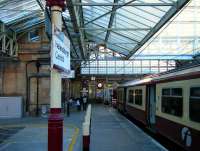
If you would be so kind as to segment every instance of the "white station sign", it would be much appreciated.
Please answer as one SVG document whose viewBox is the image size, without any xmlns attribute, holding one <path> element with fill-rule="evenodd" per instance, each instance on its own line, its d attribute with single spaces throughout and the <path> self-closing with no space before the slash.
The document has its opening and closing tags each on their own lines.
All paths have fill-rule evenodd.
<svg viewBox="0 0 200 151">
<path fill-rule="evenodd" d="M 61 75 L 62 79 L 66 79 L 75 78 L 75 71 L 73 70 L 71 70 L 70 73 L 68 73 L 62 72 Z"/>
<path fill-rule="evenodd" d="M 52 56 L 51 63 L 51 67 L 54 68 L 55 68 L 66 73 L 69 73 L 71 69 L 70 68 L 70 40 L 63 34 L 65 33 L 59 32 L 58 31 L 54 33 L 52 37 L 52 45 L 51 58 Z"/>
</svg>

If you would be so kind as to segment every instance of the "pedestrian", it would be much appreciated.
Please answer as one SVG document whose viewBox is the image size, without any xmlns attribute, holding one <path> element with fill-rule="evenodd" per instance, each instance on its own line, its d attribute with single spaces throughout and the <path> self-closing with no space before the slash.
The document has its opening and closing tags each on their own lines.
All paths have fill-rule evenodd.
<svg viewBox="0 0 200 151">
<path fill-rule="evenodd" d="M 71 96 L 67 102 L 67 116 L 70 116 L 70 107 L 73 101 Z"/>
<path fill-rule="evenodd" d="M 80 102 L 80 108 L 82 111 L 83 105 L 83 97 L 81 95 Z"/>
<path fill-rule="evenodd" d="M 87 105 L 87 97 L 85 95 L 83 98 L 83 109 L 85 112 Z"/>
<path fill-rule="evenodd" d="M 81 109 L 80 99 L 78 97 L 76 100 L 77 110 L 80 111 Z"/>
</svg>

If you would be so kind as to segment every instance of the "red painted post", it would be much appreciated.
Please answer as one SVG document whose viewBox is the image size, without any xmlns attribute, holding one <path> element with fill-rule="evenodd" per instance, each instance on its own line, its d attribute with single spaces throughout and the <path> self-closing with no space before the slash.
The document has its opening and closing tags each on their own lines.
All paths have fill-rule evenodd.
<svg viewBox="0 0 200 151">
<path fill-rule="evenodd" d="M 89 151 L 90 149 L 90 136 L 83 136 L 83 151 Z"/>
<path fill-rule="evenodd" d="M 89 151 L 90 149 L 90 124 L 88 123 L 83 123 L 83 151 Z"/>
<path fill-rule="evenodd" d="M 63 118 L 61 114 L 61 109 L 59 108 L 55 109 L 57 108 L 53 108 L 49 111 L 51 112 L 49 116 L 48 123 L 48 151 L 62 151 L 63 149 Z"/>
<path fill-rule="evenodd" d="M 54 69 L 51 69 L 51 77 L 50 98 L 50 113 L 48 121 L 48 151 L 63 151 L 63 118 L 61 114 L 61 77 L 59 72 Z M 66 6 L 65 1 L 66 0 L 47 0 L 46 3 L 47 6 L 50 7 L 51 11 L 51 18 L 52 24 L 54 24 L 61 32 L 62 28 L 62 15 L 61 17 L 62 10 L 64 10 Z"/>
</svg>

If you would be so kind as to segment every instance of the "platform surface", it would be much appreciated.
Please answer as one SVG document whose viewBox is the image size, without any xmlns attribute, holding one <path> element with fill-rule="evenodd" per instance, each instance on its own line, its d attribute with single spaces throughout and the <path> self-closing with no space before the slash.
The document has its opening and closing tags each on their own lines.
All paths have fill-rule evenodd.
<svg viewBox="0 0 200 151">
<path fill-rule="evenodd" d="M 92 117 L 91 134 L 91 138 L 90 151 L 166 151 L 166 149 L 156 141 L 152 138 L 146 134 L 140 129 L 128 120 L 114 109 L 110 107 L 103 105 L 92 105 Z M 24 118 L 21 119 L 0 120 L 0 151 L 47 151 L 47 118 Z M 82 112 L 75 112 L 71 113 L 70 117 L 65 117 L 64 121 L 63 142 L 63 151 L 82 151 L 82 123 L 84 118 L 85 112 L 81 111 Z"/>
<path fill-rule="evenodd" d="M 28 117 L 30 118 L 0 120 L 0 151 L 47 151 L 48 129 L 48 121 L 47 117 L 45 118 L 34 118 Z M 63 138 L 63 151 L 80 151 L 82 147 L 81 146 L 82 137 L 81 134 L 81 128 L 85 113 L 86 112 L 80 111 L 82 112 L 75 112 L 71 113 L 69 117 L 64 116 Z"/>
<path fill-rule="evenodd" d="M 140 129 L 120 114 L 114 109 L 110 107 L 101 105 L 98 106 L 94 105 L 92 107 L 92 123 L 91 132 L 92 130 L 91 139 L 91 151 L 164 151 L 168 150 L 166 149 L 156 141 L 152 138 L 146 134 Z"/>
</svg>

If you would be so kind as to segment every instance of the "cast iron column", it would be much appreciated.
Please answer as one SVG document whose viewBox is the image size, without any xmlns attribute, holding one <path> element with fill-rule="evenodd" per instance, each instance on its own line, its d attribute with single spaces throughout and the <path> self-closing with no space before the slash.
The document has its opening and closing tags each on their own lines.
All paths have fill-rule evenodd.
<svg viewBox="0 0 200 151">
<path fill-rule="evenodd" d="M 51 69 L 50 86 L 50 113 L 48 121 L 48 151 L 63 151 L 63 117 L 61 114 L 61 77 L 60 73 L 56 70 L 55 69 Z M 52 25 L 54 25 L 58 30 L 62 31 L 62 11 L 65 7 L 65 0 L 47 0 L 47 7 L 48 5 L 51 9 L 51 19 Z M 54 32 L 52 29 L 52 34 L 53 36 Z M 51 50 L 52 52 L 52 47 Z"/>
</svg>

